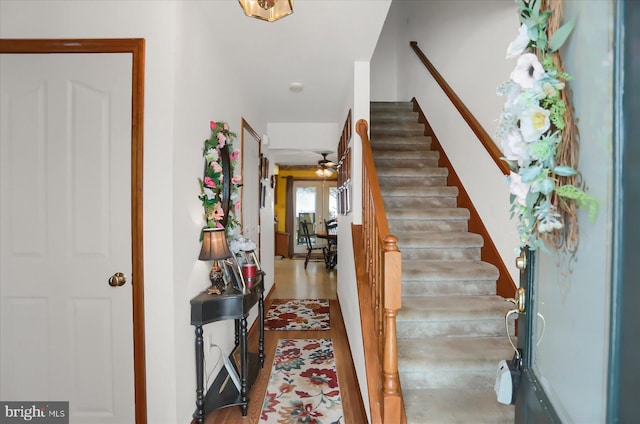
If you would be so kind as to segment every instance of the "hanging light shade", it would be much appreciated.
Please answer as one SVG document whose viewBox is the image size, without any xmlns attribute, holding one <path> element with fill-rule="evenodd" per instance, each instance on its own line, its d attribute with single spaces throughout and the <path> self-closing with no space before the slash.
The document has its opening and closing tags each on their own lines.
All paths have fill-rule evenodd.
<svg viewBox="0 0 640 424">
<path fill-rule="evenodd" d="M 238 0 L 246 15 L 252 17 L 270 22 L 272 22 L 289 15 L 293 12 L 293 0 Z"/>
<path fill-rule="evenodd" d="M 318 177 L 323 178 L 330 178 L 333 173 L 333 171 L 327 168 L 321 168 L 318 168 L 315 172 Z"/>
</svg>

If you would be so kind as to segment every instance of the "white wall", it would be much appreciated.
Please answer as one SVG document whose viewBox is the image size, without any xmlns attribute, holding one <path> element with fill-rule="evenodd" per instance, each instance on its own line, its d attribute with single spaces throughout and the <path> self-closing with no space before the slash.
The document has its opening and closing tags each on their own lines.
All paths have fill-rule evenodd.
<svg viewBox="0 0 640 424">
<path fill-rule="evenodd" d="M 293 149 L 319 151 L 328 151 L 335 152 L 342 128 L 336 122 L 331 123 L 269 123 L 267 127 L 269 138 L 269 149 Z"/>
<path fill-rule="evenodd" d="M 203 223 L 201 204 L 197 197 L 199 192 L 197 179 L 202 173 L 202 148 L 204 139 L 210 135 L 209 121 L 225 121 L 238 136 L 233 148 L 241 148 L 241 120 L 243 116 L 259 134 L 265 132 L 265 124 L 252 106 L 250 93 L 245 93 L 242 82 L 235 77 L 233 66 L 220 66 L 224 61 L 224 51 L 232 48 L 233 37 L 229 37 L 222 26 L 211 24 L 220 16 L 236 12 L 237 4 L 233 2 L 176 2 L 175 108 L 174 154 L 173 159 L 174 177 L 174 248 L 173 252 L 175 264 L 174 281 L 175 320 L 174 327 L 176 341 L 175 350 L 176 369 L 180 371 L 176 378 L 177 422 L 188 422 L 195 407 L 195 382 L 193 330 L 189 323 L 189 300 L 209 285 L 206 275 L 209 264 L 201 263 L 197 258 L 200 247 L 198 236 Z M 208 348 L 208 338 L 227 354 L 232 350 L 234 338 L 234 325 L 232 320 L 205 325 L 205 357 L 207 365 L 206 373 L 211 375 L 210 383 L 217 373 L 220 363 L 215 366 L 218 356 L 217 350 Z M 269 243 L 262 243 L 262 257 L 267 259 L 262 265 L 267 273 L 265 284 L 267 292 L 273 284 L 273 263 L 267 258 L 273 258 L 273 246 Z M 261 216 L 262 237 L 273 237 L 273 227 L 262 209 Z M 242 208 L 258 208 L 256 200 L 255 204 L 245 203 Z M 248 319 L 250 326 L 255 319 L 256 311 Z"/>
<path fill-rule="evenodd" d="M 395 34 L 386 27 L 382 33 L 394 42 L 380 41 L 374 54 L 371 75 L 377 86 L 371 90 L 377 94 L 376 100 L 395 100 L 385 87 L 393 84 L 384 78 L 397 76 L 397 99 L 407 101 L 415 97 L 419 103 L 482 219 L 513 279 L 518 284 L 518 271 L 513 265 L 516 255 L 514 249 L 518 240 L 514 222 L 510 221 L 509 191 L 503 175 L 462 118 L 410 47 L 410 41 L 417 41 L 420 48 L 491 136 L 495 133 L 496 119 L 502 109 L 504 99 L 495 95 L 497 86 L 508 78 L 515 62 L 505 59 L 508 44 L 517 34 L 518 22 L 515 3 L 499 0 L 419 1 L 407 0 L 392 3 L 390 14 L 394 19 L 385 24 L 397 30 Z M 397 73 L 389 72 L 388 62 L 398 59 Z"/>
<path fill-rule="evenodd" d="M 173 176 L 171 158 L 173 150 L 173 116 L 174 8 L 173 3 L 160 1 L 101 2 L 53 1 L 0 1 L 0 36 L 4 38 L 146 38 L 145 112 L 144 199 L 144 250 L 146 349 L 148 416 L 151 423 L 176 423 L 176 381 L 175 342 L 173 328 L 173 234 L 172 210 L 173 198 Z"/>
<path fill-rule="evenodd" d="M 398 56 L 401 50 L 407 46 L 399 45 L 399 38 L 404 41 L 400 36 L 402 31 L 403 24 L 398 17 L 399 8 L 394 5 L 390 8 L 372 58 L 370 64 L 370 93 L 371 101 L 401 101 L 409 99 L 399 97 L 399 85 L 398 68 L 400 65 Z"/>
</svg>

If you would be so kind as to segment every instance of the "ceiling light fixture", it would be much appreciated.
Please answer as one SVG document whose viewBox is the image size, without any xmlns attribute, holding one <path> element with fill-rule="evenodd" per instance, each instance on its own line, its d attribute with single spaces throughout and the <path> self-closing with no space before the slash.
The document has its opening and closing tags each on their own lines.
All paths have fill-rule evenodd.
<svg viewBox="0 0 640 424">
<path fill-rule="evenodd" d="M 239 2 L 244 11 L 247 16 L 270 22 L 273 22 L 293 13 L 293 0 L 239 0 Z"/>
<path fill-rule="evenodd" d="M 331 177 L 334 171 L 331 170 L 327 168 L 318 168 L 315 172 L 318 177 L 322 178 L 326 178 Z"/>
<path fill-rule="evenodd" d="M 332 174 L 336 172 L 336 164 L 326 158 L 329 152 L 316 152 L 321 154 L 324 157 L 318 163 L 318 168 L 315 172 L 318 177 L 323 178 L 327 178 L 332 176 Z"/>
</svg>

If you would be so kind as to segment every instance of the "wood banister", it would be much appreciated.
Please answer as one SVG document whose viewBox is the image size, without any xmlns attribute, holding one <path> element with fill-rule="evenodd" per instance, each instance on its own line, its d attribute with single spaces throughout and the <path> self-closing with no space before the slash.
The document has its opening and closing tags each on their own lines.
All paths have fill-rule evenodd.
<svg viewBox="0 0 640 424">
<path fill-rule="evenodd" d="M 509 175 L 510 169 L 507 163 L 500 158 L 504 155 L 490 136 L 453 90 L 442 76 L 428 59 L 419 47 L 417 41 L 411 41 L 410 44 L 418 57 L 434 78 L 445 93 L 487 151 L 504 175 Z"/>
<path fill-rule="evenodd" d="M 356 132 L 360 135 L 362 143 L 362 192 L 363 222 L 361 226 L 354 226 L 353 235 L 356 268 L 362 323 L 362 328 L 372 423 L 391 424 L 407 423 L 398 373 L 398 361 L 396 327 L 396 317 L 401 305 L 401 287 L 402 257 L 397 245 L 398 238 L 390 234 L 387 221 L 368 134 L 368 123 L 362 119 L 356 123 Z"/>
</svg>

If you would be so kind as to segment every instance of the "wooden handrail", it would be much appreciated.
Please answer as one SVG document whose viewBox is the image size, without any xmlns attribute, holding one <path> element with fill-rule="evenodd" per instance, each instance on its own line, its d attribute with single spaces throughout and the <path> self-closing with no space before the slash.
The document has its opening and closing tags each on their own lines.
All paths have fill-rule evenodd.
<svg viewBox="0 0 640 424">
<path fill-rule="evenodd" d="M 353 230 L 356 267 L 361 313 L 370 404 L 371 423 L 392 424 L 406 423 L 406 419 L 399 380 L 396 329 L 396 315 L 401 306 L 401 269 L 402 257 L 397 245 L 397 237 L 390 235 L 368 134 L 368 123 L 362 119 L 356 123 L 356 132 L 360 135 L 362 142 L 362 169 L 363 223 L 361 227 Z"/>
<path fill-rule="evenodd" d="M 427 58 L 419 47 L 417 41 L 412 41 L 409 43 L 423 64 L 429 71 L 467 123 L 504 175 L 509 175 L 510 169 L 507 163 L 501 159 L 503 154 L 490 136 L 449 85 L 433 65 Z"/>
</svg>

